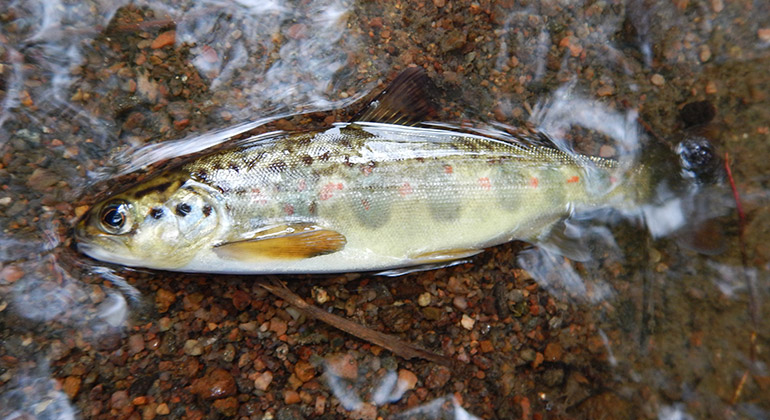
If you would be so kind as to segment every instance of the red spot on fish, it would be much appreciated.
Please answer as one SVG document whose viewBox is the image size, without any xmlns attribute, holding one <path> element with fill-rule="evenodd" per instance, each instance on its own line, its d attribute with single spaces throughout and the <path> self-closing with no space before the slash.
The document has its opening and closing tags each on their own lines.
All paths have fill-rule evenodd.
<svg viewBox="0 0 770 420">
<path fill-rule="evenodd" d="M 363 175 L 367 176 L 371 175 L 372 171 L 372 168 L 369 166 L 364 166 L 362 169 L 362 171 Z"/>
<path fill-rule="evenodd" d="M 529 183 L 532 188 L 537 188 L 539 184 L 539 182 L 538 178 L 534 177 L 531 177 Z"/>
<path fill-rule="evenodd" d="M 613 176 L 609 176 L 611 177 L 609 179 L 612 184 L 615 184 L 617 182 L 617 178 Z"/>
<path fill-rule="evenodd" d="M 399 192 L 402 196 L 406 196 L 412 194 L 413 192 L 411 185 L 407 182 L 406 182 L 400 187 L 399 188 Z"/>
<path fill-rule="evenodd" d="M 284 212 L 288 215 L 290 216 L 294 214 L 294 208 L 292 204 L 288 204 L 288 203 L 284 205 Z"/>
<path fill-rule="evenodd" d="M 254 203 L 258 204 L 263 205 L 267 204 L 267 197 L 260 192 L 262 191 L 258 188 L 253 188 L 250 190 L 251 194 L 251 201 Z"/>
<path fill-rule="evenodd" d="M 453 167 L 450 165 L 444 165 L 444 172 L 447 174 L 452 174 L 453 172 Z"/>
<path fill-rule="evenodd" d="M 327 200 L 334 196 L 334 190 L 343 190 L 343 184 L 339 183 L 335 184 L 330 182 L 322 187 L 319 197 L 320 200 Z"/>
<path fill-rule="evenodd" d="M 483 178 L 479 178 L 478 181 L 483 190 L 487 190 L 487 191 L 491 189 L 491 183 L 488 177 L 481 177 Z"/>
<path fill-rule="evenodd" d="M 362 199 L 361 202 L 362 205 L 365 210 L 370 210 L 370 204 L 367 199 Z"/>
<path fill-rule="evenodd" d="M 567 183 L 575 183 L 579 182 L 580 179 L 579 176 L 571 176 L 567 181 Z"/>
<path fill-rule="evenodd" d="M 300 192 L 305 190 L 307 185 L 305 179 L 301 179 L 298 181 L 297 190 L 298 191 Z"/>
</svg>

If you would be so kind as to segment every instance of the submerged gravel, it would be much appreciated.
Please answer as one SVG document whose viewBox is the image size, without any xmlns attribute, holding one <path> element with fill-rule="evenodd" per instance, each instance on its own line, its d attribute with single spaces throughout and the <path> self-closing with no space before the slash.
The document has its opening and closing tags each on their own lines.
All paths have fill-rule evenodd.
<svg viewBox="0 0 770 420">
<path fill-rule="evenodd" d="M 299 2 L 252 10 L 204 8 L 208 3 L 119 7 L 112 16 L 98 1 L 67 7 L 59 29 L 36 27 L 40 12 L 17 5 L 0 12 L 0 99 L 3 103 L 0 166 L 0 223 L 3 230 L 0 257 L 0 417 L 63 419 L 68 411 L 93 419 L 218 418 L 390 418 L 434 401 L 447 417 L 458 406 L 481 418 L 654 418 L 680 409 L 700 419 L 770 413 L 770 374 L 750 360 L 767 361 L 768 321 L 754 316 L 740 276 L 754 276 L 756 299 L 766 295 L 770 249 L 767 245 L 767 194 L 769 101 L 767 8 L 757 3 L 746 13 L 738 3 L 681 1 L 651 6 L 641 2 L 545 3 L 434 0 L 406 2 Z M 99 194 L 137 178 L 111 179 L 117 151 L 228 126 L 278 112 L 315 111 L 281 119 L 257 130 L 312 128 L 346 120 L 355 109 L 337 109 L 384 83 L 408 65 L 423 66 L 440 87 L 439 121 L 498 121 L 514 125 L 528 118 L 535 105 L 562 84 L 575 80 L 584 96 L 598 98 L 610 109 L 636 109 L 651 130 L 672 142 L 695 129 L 731 154 L 732 171 L 747 199 L 746 241 L 751 271 L 740 271 L 736 225 L 727 229 L 728 252 L 707 260 L 668 241 L 653 241 L 630 222 L 615 227 L 620 249 L 629 250 L 622 265 L 603 255 L 593 267 L 577 266 L 585 273 L 596 268 L 617 294 L 596 305 L 545 290 L 514 262 L 526 244 L 516 242 L 491 249 L 468 264 L 390 279 L 364 274 L 283 278 L 306 301 L 460 362 L 455 369 L 400 357 L 312 320 L 254 284 L 254 278 L 101 269 L 71 248 L 70 226 Z M 588 133 L 570 133 L 578 151 L 610 157 L 618 151 Z"/>
</svg>

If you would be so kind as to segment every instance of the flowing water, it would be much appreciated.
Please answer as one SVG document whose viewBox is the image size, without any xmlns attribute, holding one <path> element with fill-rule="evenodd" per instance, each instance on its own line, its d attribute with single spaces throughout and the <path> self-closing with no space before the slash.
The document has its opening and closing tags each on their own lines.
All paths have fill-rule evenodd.
<svg viewBox="0 0 770 420">
<path fill-rule="evenodd" d="M 0 418 L 304 418 L 754 418 L 770 418 L 767 299 L 769 288 L 770 220 L 767 216 L 770 163 L 770 3 L 759 1 L 488 1 L 442 0 L 401 2 L 209 0 L 164 2 L 3 0 L 0 20 Z M 565 238 L 533 248 L 518 242 L 493 248 L 464 265 L 392 278 L 362 274 L 285 278 L 291 289 L 322 307 L 460 362 L 452 369 L 419 360 L 405 360 L 305 317 L 294 308 L 264 293 L 250 277 L 183 275 L 103 265 L 77 253 L 71 239 L 73 222 L 101 195 L 137 178 L 156 163 L 218 144 L 242 133 L 324 127 L 357 111 L 343 110 L 409 65 L 423 66 L 438 86 L 438 121 L 492 131 L 529 122 L 550 134 L 564 148 L 618 159 L 624 166 L 650 165 L 666 180 L 682 176 L 674 146 L 686 139 L 707 139 L 714 147 L 716 177 L 673 186 L 661 181 L 653 204 L 632 211 L 577 215 L 565 227 Z"/>
</svg>

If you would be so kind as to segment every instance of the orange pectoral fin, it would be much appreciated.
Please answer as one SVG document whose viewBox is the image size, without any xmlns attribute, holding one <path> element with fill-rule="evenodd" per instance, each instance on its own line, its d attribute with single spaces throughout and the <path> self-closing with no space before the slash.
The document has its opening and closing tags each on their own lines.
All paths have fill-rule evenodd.
<svg viewBox="0 0 770 420">
<path fill-rule="evenodd" d="M 293 227 L 287 226 L 280 229 L 270 229 L 269 233 L 247 240 L 222 244 L 214 248 L 214 253 L 223 258 L 244 261 L 249 261 L 271 259 L 299 259 L 310 258 L 336 252 L 344 248 L 346 241 L 345 236 L 335 231 L 312 226 L 301 225 Z"/>
</svg>

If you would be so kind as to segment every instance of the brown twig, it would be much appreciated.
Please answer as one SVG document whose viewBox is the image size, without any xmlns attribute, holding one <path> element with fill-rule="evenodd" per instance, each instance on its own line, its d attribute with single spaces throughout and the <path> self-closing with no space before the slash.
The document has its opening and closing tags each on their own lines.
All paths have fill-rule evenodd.
<svg viewBox="0 0 770 420">
<path fill-rule="evenodd" d="M 380 346 L 405 359 L 419 358 L 450 367 L 453 365 L 453 361 L 447 357 L 418 348 L 393 336 L 376 331 L 342 317 L 335 315 L 308 303 L 298 295 L 293 292 L 282 282 L 276 279 L 257 283 L 264 289 L 299 309 L 307 316 L 320 321 L 370 343 Z"/>
<path fill-rule="evenodd" d="M 748 261 L 744 237 L 746 218 L 741 202 L 740 197 L 731 169 L 729 162 L 729 155 L 726 151 L 725 156 L 725 169 L 733 194 L 736 205 L 736 209 L 738 214 L 739 230 L 738 240 L 742 264 L 742 272 L 747 288 L 749 295 L 749 310 L 753 328 L 750 341 L 750 359 L 752 363 L 756 361 L 756 341 L 758 321 L 758 303 L 756 299 L 756 293 L 755 286 L 750 277 L 746 274 L 748 269 Z M 749 374 L 749 369 L 746 369 L 734 391 L 731 403 L 735 404 L 739 399 Z"/>
<path fill-rule="evenodd" d="M 747 257 L 744 240 L 745 222 L 745 214 L 743 210 L 739 194 L 731 170 L 729 162 L 729 155 L 726 151 L 724 161 L 727 175 L 733 194 L 738 214 L 739 224 L 739 241 L 741 257 L 744 268 L 747 268 Z"/>
</svg>

